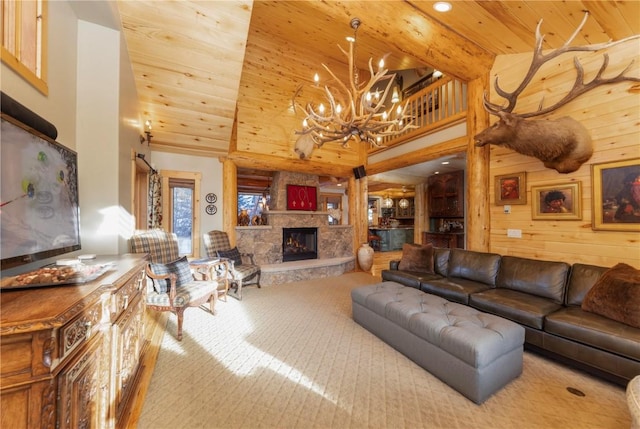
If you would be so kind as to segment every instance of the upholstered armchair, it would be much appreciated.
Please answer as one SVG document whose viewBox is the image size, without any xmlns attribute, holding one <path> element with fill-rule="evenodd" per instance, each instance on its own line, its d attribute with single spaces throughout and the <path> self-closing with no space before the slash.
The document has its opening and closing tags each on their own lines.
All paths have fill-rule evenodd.
<svg viewBox="0 0 640 429">
<path fill-rule="evenodd" d="M 132 253 L 148 253 L 150 260 L 146 267 L 146 273 L 149 279 L 146 300 L 147 308 L 158 311 L 169 311 L 177 315 L 177 340 L 182 340 L 183 313 L 186 309 L 192 307 L 199 307 L 209 302 L 209 311 L 215 315 L 215 305 L 218 298 L 219 292 L 224 293 L 228 290 L 228 275 L 229 263 L 225 261 L 213 261 L 206 266 L 206 273 L 201 271 L 204 265 L 200 262 L 196 267 L 192 267 L 186 257 L 179 257 L 178 241 L 176 235 L 162 230 L 137 231 L 129 240 L 129 248 Z M 193 273 L 196 268 L 203 276 L 203 280 L 196 280 Z"/>
<path fill-rule="evenodd" d="M 228 258 L 230 265 L 230 276 L 231 287 L 234 288 L 238 299 L 242 301 L 242 287 L 251 284 L 256 284 L 260 289 L 260 268 L 255 262 L 252 253 L 241 253 L 236 247 L 232 248 L 227 233 L 223 231 L 214 230 L 204 233 L 203 237 L 208 258 Z"/>
</svg>

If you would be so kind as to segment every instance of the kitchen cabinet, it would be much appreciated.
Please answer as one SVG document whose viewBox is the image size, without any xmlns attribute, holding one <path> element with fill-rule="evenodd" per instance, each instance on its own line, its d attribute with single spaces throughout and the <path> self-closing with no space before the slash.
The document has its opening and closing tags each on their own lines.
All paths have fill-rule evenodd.
<svg viewBox="0 0 640 429">
<path fill-rule="evenodd" d="M 415 212 L 414 202 L 414 198 L 404 198 L 408 201 L 408 205 L 405 209 L 400 206 L 400 199 L 394 199 L 394 206 L 396 210 L 395 217 L 400 219 L 407 218 L 414 218 Z"/>
<path fill-rule="evenodd" d="M 3 290 L 2 295 L 3 316 L 0 326 L 0 358 L 2 362 L 0 400 L 1 426 L 15 428 L 114 428 L 123 426 L 118 421 L 128 407 L 136 384 L 145 343 L 145 301 L 146 287 L 144 270 L 147 260 L 146 255 L 99 256 L 92 264 L 110 264 L 109 270 L 96 280 L 82 284 L 17 290 Z"/>
<path fill-rule="evenodd" d="M 431 244 L 435 247 L 446 248 L 464 248 L 464 233 L 455 233 L 433 232 L 422 232 L 422 244 Z"/>
<path fill-rule="evenodd" d="M 430 176 L 428 180 L 428 198 L 429 204 L 428 211 L 430 217 L 449 217 L 453 218 L 464 217 L 464 171 L 454 172 Z"/>
<path fill-rule="evenodd" d="M 401 198 L 394 198 L 393 201 L 393 207 L 389 208 L 381 208 L 381 217 L 387 217 L 401 219 L 414 219 L 415 213 L 414 198 L 405 198 L 410 203 L 406 208 L 400 207 L 399 201 L 400 203 Z"/>
<path fill-rule="evenodd" d="M 414 243 L 413 235 L 414 233 L 414 228 L 400 227 L 398 228 L 370 228 L 375 234 L 381 237 L 380 244 L 380 250 L 385 251 L 402 250 L 403 244 L 406 243 Z"/>
</svg>

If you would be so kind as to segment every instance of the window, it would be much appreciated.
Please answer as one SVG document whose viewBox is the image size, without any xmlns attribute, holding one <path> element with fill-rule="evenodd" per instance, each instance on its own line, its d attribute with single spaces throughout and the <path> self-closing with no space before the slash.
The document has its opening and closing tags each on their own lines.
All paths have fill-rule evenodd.
<svg viewBox="0 0 640 429">
<path fill-rule="evenodd" d="M 341 225 L 342 212 L 341 208 L 342 196 L 341 194 L 320 194 L 321 210 L 329 212 L 328 219 L 329 225 Z"/>
<path fill-rule="evenodd" d="M 251 223 L 249 224 L 255 225 L 254 220 L 255 216 L 261 216 L 266 206 L 268 207 L 270 202 L 270 196 L 264 192 L 260 194 L 256 193 L 238 192 L 238 211 L 247 210 Z"/>
<path fill-rule="evenodd" d="M 177 235 L 180 255 L 199 257 L 199 247 L 200 240 L 198 211 L 199 213 L 199 203 L 200 187 L 201 173 L 162 171 L 162 198 L 163 226 Z"/>
<path fill-rule="evenodd" d="M 41 92 L 48 96 L 47 75 L 47 47 L 46 39 L 47 19 L 47 0 L 20 1 L 10 0 L 0 0 L 0 12 L 2 16 L 2 37 L 1 58 L 4 63 Z"/>
</svg>

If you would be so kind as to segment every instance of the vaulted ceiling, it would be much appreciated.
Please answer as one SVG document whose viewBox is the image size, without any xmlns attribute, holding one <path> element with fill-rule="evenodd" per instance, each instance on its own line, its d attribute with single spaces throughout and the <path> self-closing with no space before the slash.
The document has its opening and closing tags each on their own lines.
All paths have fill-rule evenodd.
<svg viewBox="0 0 640 429">
<path fill-rule="evenodd" d="M 536 25 L 541 18 L 546 48 L 558 48 L 570 37 L 588 10 L 591 16 L 573 43 L 581 45 L 615 40 L 640 33 L 640 1 L 454 1 L 452 11 L 444 13 L 435 12 L 432 1 L 191 1 L 118 0 L 118 6 L 135 77 L 143 116 L 153 122 L 152 149 L 214 157 L 237 151 L 246 152 L 259 151 L 270 156 L 293 157 L 294 130 L 300 126 L 301 117 L 296 117 L 290 108 L 292 95 L 299 85 L 312 83 L 313 74 L 325 63 L 338 74 L 347 68 L 346 59 L 337 46 L 346 47 L 345 36 L 351 35 L 350 19 L 357 16 L 363 22 L 358 32 L 357 58 L 359 68 L 366 69 L 369 58 L 377 59 L 383 56 L 390 71 L 432 67 L 464 80 L 473 79 L 489 71 L 495 55 L 530 52 L 534 43 Z"/>
</svg>

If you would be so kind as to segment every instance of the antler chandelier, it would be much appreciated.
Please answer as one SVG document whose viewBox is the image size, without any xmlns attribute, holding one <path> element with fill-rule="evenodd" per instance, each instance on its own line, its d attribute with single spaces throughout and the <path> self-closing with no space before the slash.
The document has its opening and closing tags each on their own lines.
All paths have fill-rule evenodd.
<svg viewBox="0 0 640 429">
<path fill-rule="evenodd" d="M 388 70 L 384 66 L 384 60 L 380 60 L 377 72 L 374 72 L 371 57 L 369 61 L 370 80 L 360 83 L 356 61 L 356 34 L 361 22 L 358 18 L 353 18 L 349 24 L 354 31 L 353 37 L 346 37 L 349 44 L 349 53 L 338 46 L 342 53 L 347 56 L 350 72 L 348 85 L 339 80 L 326 64 L 321 64 L 336 84 L 337 89 L 324 84 L 324 95 L 328 104 L 328 109 L 321 103 L 317 105 L 309 101 L 304 108 L 295 101 L 303 87 L 299 86 L 293 97 L 294 110 L 301 109 L 306 116 L 303 122 L 303 129 L 295 132 L 303 136 L 310 136 L 316 146 L 320 147 L 326 142 L 341 142 L 343 147 L 348 147 L 350 140 L 357 137 L 359 141 L 381 147 L 384 137 L 399 135 L 411 128 L 416 128 L 411 123 L 412 117 L 405 114 L 407 106 L 396 105 L 398 100 L 394 97 L 390 108 L 385 110 L 385 102 L 394 83 L 395 73 L 387 74 Z M 319 77 L 317 72 L 314 77 L 315 85 L 319 86 Z"/>
</svg>

